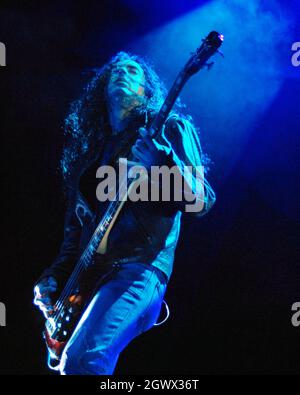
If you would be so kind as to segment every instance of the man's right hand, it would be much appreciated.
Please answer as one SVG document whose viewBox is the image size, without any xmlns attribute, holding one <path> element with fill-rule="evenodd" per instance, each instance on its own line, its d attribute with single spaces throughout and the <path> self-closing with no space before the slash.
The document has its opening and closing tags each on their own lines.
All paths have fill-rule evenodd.
<svg viewBox="0 0 300 395">
<path fill-rule="evenodd" d="M 46 318 L 50 317 L 53 310 L 53 302 L 51 299 L 51 294 L 57 291 L 57 282 L 54 277 L 50 276 L 41 280 L 34 288 L 34 304 L 38 306 L 43 313 Z"/>
</svg>

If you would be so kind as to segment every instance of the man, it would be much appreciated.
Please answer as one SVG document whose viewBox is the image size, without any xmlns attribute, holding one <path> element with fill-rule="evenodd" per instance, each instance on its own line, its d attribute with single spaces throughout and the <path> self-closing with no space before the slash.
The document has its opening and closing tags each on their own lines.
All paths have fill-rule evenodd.
<svg viewBox="0 0 300 395">
<path fill-rule="evenodd" d="M 96 74 L 79 100 L 72 105 L 70 113 L 66 120 L 67 143 L 62 157 L 62 167 L 68 198 L 68 207 L 66 215 L 64 240 L 58 257 L 50 267 L 45 270 L 35 286 L 35 302 L 47 317 L 53 309 L 52 294 L 62 289 L 103 214 L 102 204 L 96 198 L 95 192 L 97 187 L 96 171 L 99 166 L 110 164 L 115 166 L 117 159 L 127 154 L 129 149 L 135 160 L 148 169 L 152 166 L 201 166 L 201 149 L 195 129 L 188 120 L 173 113 L 166 122 L 162 135 L 156 142 L 145 130 L 163 103 L 165 92 L 159 79 L 153 70 L 139 57 L 120 52 Z M 104 256 L 105 263 L 113 268 L 112 274 L 101 284 L 87 308 L 63 352 L 60 368 L 61 374 L 113 374 L 119 354 L 132 339 L 151 328 L 157 321 L 168 282 L 172 272 L 175 249 L 179 234 L 181 213 L 184 209 L 184 203 L 174 199 L 169 202 L 127 201 L 109 235 L 107 250 Z M 202 199 L 203 207 L 200 215 L 206 213 L 214 203 L 215 196 L 206 180 L 195 200 Z M 184 181 L 193 189 L 191 180 Z"/>
</svg>

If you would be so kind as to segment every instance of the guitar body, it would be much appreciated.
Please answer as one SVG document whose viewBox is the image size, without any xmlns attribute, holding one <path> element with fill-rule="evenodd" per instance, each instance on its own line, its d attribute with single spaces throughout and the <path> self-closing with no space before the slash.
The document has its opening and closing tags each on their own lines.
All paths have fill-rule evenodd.
<svg viewBox="0 0 300 395">
<path fill-rule="evenodd" d="M 59 341 L 52 338 L 47 328 L 46 327 L 44 333 L 43 331 L 43 335 L 48 351 L 48 365 L 51 369 L 56 370 L 58 370 L 59 365 L 62 353 L 67 343 L 66 341 Z"/>
<path fill-rule="evenodd" d="M 48 364 L 51 369 L 56 370 L 59 365 L 62 353 L 78 322 L 82 314 L 83 308 L 83 303 L 81 295 L 72 295 L 72 302 L 62 308 L 59 316 L 55 320 L 51 318 L 51 317 L 47 319 L 43 335 L 48 351 Z"/>
<path fill-rule="evenodd" d="M 76 305 L 75 303 L 71 304 L 62 308 L 61 313 L 58 318 L 54 320 L 50 318 L 47 319 L 43 335 L 48 351 L 48 366 L 54 370 L 58 370 L 59 365 L 62 353 L 79 320 L 81 315 L 82 309 L 80 305 Z M 74 296 L 74 298 L 81 298 L 80 295 Z"/>
<path fill-rule="evenodd" d="M 73 334 L 75 329 L 81 318 L 88 304 L 92 299 L 101 284 L 106 279 L 115 271 L 117 265 L 105 265 L 102 263 L 95 263 L 81 274 L 80 278 L 77 283 L 75 292 L 56 307 L 46 321 L 43 335 L 48 351 L 48 366 L 54 370 L 58 370 L 59 365 L 63 351 L 67 343 Z"/>
</svg>

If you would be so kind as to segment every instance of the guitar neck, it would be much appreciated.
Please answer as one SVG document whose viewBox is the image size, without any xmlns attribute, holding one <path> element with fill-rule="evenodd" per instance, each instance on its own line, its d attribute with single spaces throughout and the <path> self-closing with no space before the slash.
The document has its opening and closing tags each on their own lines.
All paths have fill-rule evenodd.
<svg viewBox="0 0 300 395">
<path fill-rule="evenodd" d="M 160 110 L 151 123 L 150 128 L 149 128 L 152 132 L 152 137 L 157 138 L 161 132 L 164 124 L 176 101 L 183 87 L 189 78 L 184 69 L 178 74 L 178 75 L 173 84 Z"/>
</svg>

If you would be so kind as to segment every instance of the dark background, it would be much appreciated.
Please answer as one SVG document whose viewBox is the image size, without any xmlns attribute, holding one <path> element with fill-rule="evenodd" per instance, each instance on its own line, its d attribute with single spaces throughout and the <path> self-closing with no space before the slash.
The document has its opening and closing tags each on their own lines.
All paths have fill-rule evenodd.
<svg viewBox="0 0 300 395">
<path fill-rule="evenodd" d="M 134 340 L 121 355 L 116 372 L 124 374 L 181 374 L 300 373 L 300 328 L 291 325 L 291 305 L 300 300 L 298 167 L 300 67 L 296 70 L 290 65 L 291 43 L 300 39 L 292 25 L 289 33 L 293 39 L 287 43 L 283 83 L 268 107 L 256 121 L 230 169 L 226 171 L 226 158 L 231 156 L 236 147 L 225 148 L 222 139 L 207 136 L 204 123 L 202 144 L 214 162 L 208 176 L 217 194 L 217 203 L 211 213 L 200 220 L 185 216 L 177 252 L 174 271 L 166 296 L 172 315 L 165 325 L 156 328 Z M 64 210 L 58 166 L 63 139 L 61 126 L 71 101 L 77 98 L 88 79 L 88 69 L 101 65 L 130 42 L 206 2 L 195 1 L 162 2 L 119 1 L 59 2 L 1 3 L 0 40 L 7 46 L 7 67 L 1 67 L 1 108 L 2 236 L 0 286 L 0 301 L 6 304 L 8 326 L 0 328 L 0 374 L 50 374 L 46 367 L 46 354 L 41 335 L 44 320 L 32 304 L 32 286 L 39 274 L 55 257 L 62 239 Z M 296 7 L 296 2 L 285 2 L 285 7 Z M 201 120 L 201 113 L 194 118 Z"/>
</svg>

